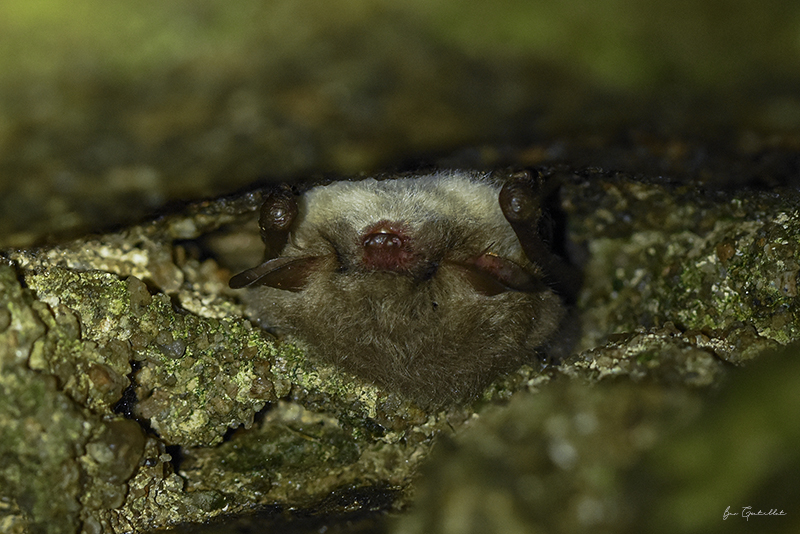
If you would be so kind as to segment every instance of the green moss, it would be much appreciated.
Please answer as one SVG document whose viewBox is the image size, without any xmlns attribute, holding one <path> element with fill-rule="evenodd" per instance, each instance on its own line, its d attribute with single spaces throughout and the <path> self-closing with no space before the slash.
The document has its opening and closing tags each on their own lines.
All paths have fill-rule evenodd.
<svg viewBox="0 0 800 534">
<path fill-rule="evenodd" d="M 577 213 L 580 201 L 573 200 L 575 238 L 593 236 L 588 244 L 591 254 L 581 306 L 587 310 L 583 346 L 588 348 L 599 344 L 610 334 L 636 331 L 672 323 L 683 331 L 696 331 L 729 347 L 719 352 L 720 356 L 733 361 L 743 360 L 737 337 L 743 326 L 751 325 L 763 340 L 784 344 L 799 338 L 800 310 L 796 296 L 800 259 L 800 197 L 788 192 L 780 196 L 750 194 L 737 197 L 720 195 L 714 202 L 685 188 L 651 185 L 651 194 L 641 194 L 642 184 L 629 179 L 595 176 L 590 187 L 603 191 L 600 209 L 591 208 L 584 219 Z M 607 208 L 612 218 L 598 216 Z M 585 189 L 581 192 L 582 198 L 591 198 Z"/>
<path fill-rule="evenodd" d="M 130 371 L 128 359 L 141 361 L 143 369 L 138 372 L 139 412 L 167 442 L 188 445 L 218 442 L 229 427 L 248 423 L 265 402 L 276 399 L 269 371 L 271 358 L 275 351 L 268 337 L 240 321 L 208 319 L 177 312 L 167 294 L 157 294 L 143 303 L 138 295 L 134 297 L 135 307 L 131 305 L 132 294 L 128 283 L 113 274 L 97 272 L 79 273 L 56 269 L 29 275 L 26 280 L 38 297 L 60 313 L 56 316 L 42 312 L 47 326 L 55 326 L 59 317 L 79 317 L 80 325 L 72 337 L 65 337 L 64 329 L 53 329 L 54 334 L 46 339 L 38 351 L 49 359 L 43 367 L 60 377 L 65 388 L 77 400 L 97 410 L 109 412 L 129 383 L 125 377 Z M 113 387 L 114 396 L 100 390 L 91 381 L 92 376 L 124 387 Z M 106 366 L 92 369 L 93 364 Z M 76 339 L 79 330 L 83 339 Z"/>
<path fill-rule="evenodd" d="M 368 484 L 370 480 L 385 480 L 392 475 L 381 470 L 380 463 L 371 463 L 373 472 L 366 479 L 361 477 L 368 466 L 359 461 L 365 448 L 369 447 L 369 441 L 356 439 L 334 419 L 327 415 L 314 413 L 290 403 L 280 403 L 267 414 L 263 422 L 249 430 L 236 432 L 229 441 L 214 449 L 192 451 L 182 466 L 182 472 L 192 483 L 192 491 L 216 488 L 255 500 L 261 495 L 271 494 L 274 498 L 289 499 L 308 506 L 325 497 L 331 490 L 331 482 L 338 479 L 337 487 L 343 487 L 346 483 L 360 485 Z"/>
<path fill-rule="evenodd" d="M 0 266 L 0 308 L 8 310 L 10 317 L 7 327 L 0 334 L 0 449 L 0 496 L 7 501 L 16 503 L 17 509 L 22 513 L 29 532 L 56 533 L 75 531 L 78 527 L 81 508 L 79 500 L 83 486 L 78 458 L 79 452 L 97 423 L 86 418 L 78 406 L 58 389 L 57 381 L 53 377 L 29 370 L 26 361 L 36 341 L 46 332 L 33 307 L 34 301 L 30 293 L 23 290 L 16 279 L 16 273 L 8 266 Z M 5 520 L 0 510 L 0 522 Z"/>
<path fill-rule="evenodd" d="M 18 338 L 28 346 L 27 354 L 14 356 L 20 365 L 34 367 L 55 391 L 68 395 L 80 414 L 93 421 L 73 459 L 85 483 L 74 492 L 78 515 L 88 532 L 117 532 L 160 527 L 180 521 L 201 521 L 225 511 L 230 513 L 276 502 L 310 506 L 342 487 L 403 487 L 432 439 L 446 422 L 437 422 L 413 407 L 329 366 L 307 358 L 302 350 L 288 343 L 277 346 L 271 336 L 237 315 L 239 307 L 226 296 L 215 265 L 189 260 L 177 265 L 173 260 L 170 231 L 194 232 L 230 215 L 230 202 L 190 210 L 190 214 L 99 238 L 43 250 L 13 252 L 20 274 L 7 267 L 9 277 L 19 276 L 28 287 L 24 309 L 34 333 Z M 157 433 L 142 446 L 136 423 L 112 414 L 125 389 L 127 398 L 120 409 Z M 180 446 L 183 470 L 173 474 L 166 443 Z M 230 442 L 219 444 L 230 429 L 244 426 L 251 431 L 240 430 Z M 256 414 L 271 404 L 262 424 L 252 427 Z M 211 298 L 197 289 L 210 287 L 216 294 Z M 14 316 L 8 312 L 7 325 L 14 325 Z M 43 426 L 40 434 L 47 438 L 50 429 Z M 415 437 L 408 447 L 403 441 L 410 435 Z"/>
<path fill-rule="evenodd" d="M 414 473 L 442 432 L 451 432 L 520 390 L 539 391 L 558 375 L 600 384 L 641 383 L 645 397 L 717 384 L 724 373 L 722 358 L 738 364 L 796 336 L 795 268 L 797 264 L 795 196 L 703 199 L 690 190 L 638 182 L 587 170 L 564 185 L 570 237 L 589 246 L 588 278 L 579 305 L 584 326 L 583 349 L 546 370 L 525 367 L 492 385 L 479 402 L 434 414 L 312 358 L 290 343 L 277 344 L 271 335 L 251 325 L 225 285 L 229 273 L 210 260 L 200 262 L 172 244 L 175 239 L 193 238 L 258 206 L 257 195 L 205 203 L 168 218 L 114 234 L 34 251 L 16 251 L 10 254 L 17 266 L 0 269 L 0 353 L 6 394 L 0 402 L 0 420 L 9 430 L 3 454 L 14 459 L 1 474 L 8 483 L 9 521 L 40 523 L 50 513 L 39 506 L 49 495 L 31 471 L 35 460 L 21 452 L 42 439 L 59 445 L 36 462 L 60 461 L 75 472 L 59 498 L 69 525 L 82 522 L 88 532 L 124 532 L 162 527 L 181 521 L 204 521 L 223 512 L 234 513 L 272 504 L 312 508 L 332 494 L 350 489 L 390 488 L 400 504 L 406 502 Z M 590 462 L 584 478 L 605 489 L 614 488 L 614 473 Z M 125 390 L 125 403 L 119 408 L 154 432 L 144 441 L 138 425 L 113 413 Z M 178 446 L 182 460 L 175 474 L 167 444 Z M 541 417 L 558 410 L 559 403 L 543 405 Z M 38 418 L 44 418 L 31 432 L 22 422 Z M 546 428 L 568 428 L 558 416 Z M 37 412 L 39 406 L 51 406 L 47 414 Z M 562 454 L 555 463 L 571 460 Z"/>
</svg>

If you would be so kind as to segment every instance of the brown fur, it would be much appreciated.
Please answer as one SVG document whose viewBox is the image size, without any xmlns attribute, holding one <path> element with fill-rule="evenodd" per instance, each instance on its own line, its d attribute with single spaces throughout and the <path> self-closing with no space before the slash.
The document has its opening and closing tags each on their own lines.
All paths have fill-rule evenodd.
<svg viewBox="0 0 800 534">
<path fill-rule="evenodd" d="M 465 261 L 487 252 L 515 262 L 534 278 L 541 272 L 526 259 L 496 200 L 500 185 L 477 173 L 445 173 L 437 175 L 380 182 L 369 180 L 342 187 L 342 196 L 334 189 L 301 200 L 299 219 L 282 257 L 318 257 L 302 291 L 288 291 L 267 287 L 252 288 L 249 299 L 253 314 L 264 327 L 295 336 L 308 344 L 314 354 L 389 390 L 396 391 L 425 406 L 439 406 L 476 397 L 498 374 L 506 373 L 535 358 L 536 350 L 556 329 L 564 313 L 560 299 L 545 286 L 533 291 L 508 290 L 492 296 L 484 295 L 466 280 L 463 271 L 447 261 Z M 370 224 L 400 218 L 409 228 L 414 250 L 425 258 L 416 271 L 396 272 L 364 269 L 359 237 Z"/>
</svg>

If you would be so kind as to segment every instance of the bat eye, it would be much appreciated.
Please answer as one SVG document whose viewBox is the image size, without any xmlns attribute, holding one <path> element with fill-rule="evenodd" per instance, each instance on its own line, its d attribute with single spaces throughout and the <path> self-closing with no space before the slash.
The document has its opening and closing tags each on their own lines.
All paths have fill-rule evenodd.
<svg viewBox="0 0 800 534">
<path fill-rule="evenodd" d="M 297 204 L 290 190 L 282 188 L 269 193 L 262 206 L 260 214 L 259 223 L 262 233 L 278 231 L 279 232 L 288 232 L 296 217 L 298 211 Z"/>
</svg>

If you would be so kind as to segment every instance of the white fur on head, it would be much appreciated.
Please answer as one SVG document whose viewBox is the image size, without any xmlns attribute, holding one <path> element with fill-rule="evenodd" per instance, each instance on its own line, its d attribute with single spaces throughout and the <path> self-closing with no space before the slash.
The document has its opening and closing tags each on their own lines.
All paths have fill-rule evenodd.
<svg viewBox="0 0 800 534">
<path fill-rule="evenodd" d="M 445 221 L 448 225 L 458 227 L 456 231 L 469 237 L 473 253 L 489 252 L 521 263 L 525 262 L 517 237 L 501 211 L 498 200 L 501 185 L 491 180 L 486 173 L 459 171 L 444 171 L 427 175 L 378 180 L 371 178 L 358 181 L 342 181 L 311 189 L 300 199 L 298 219 L 291 241 L 297 249 L 308 249 L 318 242 L 320 230 L 324 233 L 335 222 L 345 223 L 349 230 L 359 235 L 372 224 L 383 220 L 407 222 L 413 235 L 425 230 L 423 226 L 434 221 Z"/>
</svg>

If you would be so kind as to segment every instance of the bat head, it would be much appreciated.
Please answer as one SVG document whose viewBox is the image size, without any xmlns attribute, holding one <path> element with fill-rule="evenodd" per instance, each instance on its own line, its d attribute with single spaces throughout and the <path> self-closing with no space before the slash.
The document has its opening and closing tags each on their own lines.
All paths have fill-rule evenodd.
<svg viewBox="0 0 800 534">
<path fill-rule="evenodd" d="M 231 278 L 230 287 L 251 287 L 250 312 L 265 328 L 286 332 L 306 342 L 314 353 L 357 375 L 404 394 L 427 406 L 473 398 L 496 374 L 509 371 L 528 359 L 555 329 L 564 312 L 560 300 L 542 281 L 540 266 L 530 261 L 500 202 L 502 184 L 482 173 L 449 172 L 378 180 L 343 181 L 313 188 L 293 200 L 297 205 L 270 209 L 268 202 L 286 203 L 286 193 L 268 196 L 260 224 L 266 241 L 280 231 L 285 245 L 278 256 Z M 277 213 L 281 220 L 271 225 L 271 213 Z M 293 219 L 286 225 L 287 212 Z"/>
</svg>

